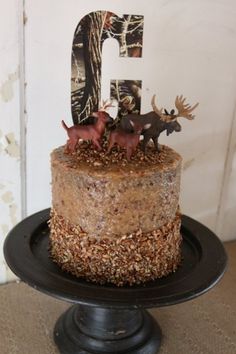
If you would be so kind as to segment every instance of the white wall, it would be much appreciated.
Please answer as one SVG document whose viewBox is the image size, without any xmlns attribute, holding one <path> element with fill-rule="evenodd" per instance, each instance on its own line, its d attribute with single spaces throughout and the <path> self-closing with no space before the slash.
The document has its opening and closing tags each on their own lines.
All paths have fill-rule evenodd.
<svg viewBox="0 0 236 354">
<path fill-rule="evenodd" d="M 184 158 L 181 195 L 182 211 L 204 223 L 218 234 L 223 241 L 236 238 L 236 188 L 235 184 L 236 170 L 235 140 L 236 134 L 236 1 L 177 0 L 173 1 L 149 0 L 148 4 L 142 0 L 112 2 L 107 0 L 95 1 L 64 0 L 36 1 L 25 0 L 25 7 L 18 1 L 6 1 L 0 0 L 0 143 L 0 219 L 0 248 L 6 233 L 21 217 L 50 206 L 50 172 L 49 155 L 51 150 L 57 146 L 65 143 L 66 138 L 59 121 L 64 117 L 71 124 L 70 103 L 70 69 L 71 47 L 74 30 L 82 17 L 91 11 L 108 10 L 119 14 L 144 14 L 144 42 L 143 57 L 139 59 L 118 58 L 112 46 L 105 46 L 103 54 L 103 85 L 110 79 L 122 77 L 141 79 L 143 83 L 142 102 L 143 113 L 150 109 L 150 100 L 153 93 L 157 93 L 161 105 L 172 108 L 175 96 L 182 93 L 187 96 L 190 103 L 201 102 L 196 111 L 196 119 L 192 122 L 182 119 L 182 132 L 168 137 L 162 136 L 160 140 L 179 151 Z M 0 282 L 9 278 L 0 252 Z M 14 139 L 10 146 L 5 135 L 14 132 Z M 25 13 L 25 26 L 22 25 L 23 9 Z"/>
</svg>

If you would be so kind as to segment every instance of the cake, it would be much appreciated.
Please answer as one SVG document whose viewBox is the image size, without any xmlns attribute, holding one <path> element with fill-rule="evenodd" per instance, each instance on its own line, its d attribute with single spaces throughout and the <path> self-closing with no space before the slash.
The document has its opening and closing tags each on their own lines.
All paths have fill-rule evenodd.
<svg viewBox="0 0 236 354">
<path fill-rule="evenodd" d="M 101 151 L 97 151 L 89 142 L 82 141 L 74 152 L 69 152 L 62 146 L 54 150 L 51 154 L 52 188 L 52 203 L 50 223 L 50 252 L 53 259 L 62 269 L 80 278 L 101 284 L 110 283 L 120 286 L 138 284 L 157 279 L 174 272 L 181 263 L 181 243 L 182 239 L 180 233 L 181 217 L 179 209 L 179 200 L 181 165 L 181 156 L 171 148 L 162 145 L 159 154 L 152 146 L 148 146 L 148 150 L 145 155 L 139 147 L 130 161 L 126 159 L 122 150 L 114 149 L 108 155 L 106 143 L 103 144 Z"/>
</svg>

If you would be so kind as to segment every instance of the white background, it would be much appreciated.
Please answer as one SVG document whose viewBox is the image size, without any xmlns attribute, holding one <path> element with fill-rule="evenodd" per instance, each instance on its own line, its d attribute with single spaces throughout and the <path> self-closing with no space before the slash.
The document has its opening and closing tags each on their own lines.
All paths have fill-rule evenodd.
<svg viewBox="0 0 236 354">
<path fill-rule="evenodd" d="M 136 1 L 55 0 L 46 1 L 26 0 L 0 0 L 0 283 L 11 279 L 11 275 L 4 262 L 2 251 L 4 237 L 14 224 L 25 216 L 50 206 L 50 162 L 49 157 L 51 150 L 66 141 L 65 133 L 60 124 L 62 118 L 72 125 L 70 109 L 70 92 L 71 48 L 74 31 L 81 18 L 91 11 L 102 10 L 112 11 L 118 15 L 129 14 L 139 14 L 144 16 L 143 58 L 118 58 L 117 43 L 105 43 L 103 53 L 102 91 L 105 96 L 109 91 L 109 79 L 142 79 L 142 112 L 150 111 L 150 102 L 153 92 L 157 94 L 159 105 L 173 109 L 175 96 L 180 93 L 186 95 L 190 104 L 200 102 L 194 121 L 181 120 L 182 133 L 173 133 L 170 137 L 161 136 L 160 141 L 176 149 L 184 158 L 181 191 L 181 206 L 182 212 L 202 222 L 218 234 L 222 240 L 236 239 L 236 142 L 236 2 L 232 0 L 225 1 L 187 0 L 166 1 L 162 0 Z"/>
</svg>

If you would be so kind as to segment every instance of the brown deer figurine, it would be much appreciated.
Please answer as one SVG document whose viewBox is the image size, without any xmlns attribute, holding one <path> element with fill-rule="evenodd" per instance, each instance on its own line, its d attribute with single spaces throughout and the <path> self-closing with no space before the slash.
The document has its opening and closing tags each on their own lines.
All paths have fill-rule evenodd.
<svg viewBox="0 0 236 354">
<path fill-rule="evenodd" d="M 134 152 L 135 151 L 140 139 L 140 136 L 142 131 L 150 128 L 151 124 L 149 123 L 144 125 L 140 122 L 134 122 L 130 119 L 130 124 L 132 125 L 134 132 L 130 133 L 127 132 L 119 128 L 115 130 L 110 132 L 109 141 L 108 152 L 109 154 L 112 148 L 115 144 L 116 144 L 122 148 L 126 148 L 126 152 L 127 160 L 130 160 L 131 157 Z"/>
<path fill-rule="evenodd" d="M 67 132 L 69 138 L 67 141 L 66 149 L 70 152 L 74 152 L 77 144 L 80 139 L 85 140 L 91 140 L 96 147 L 100 150 L 102 149 L 101 144 L 100 146 L 100 141 L 105 131 L 105 127 L 107 123 L 113 122 L 113 120 L 104 109 L 111 105 L 107 105 L 98 111 L 92 114 L 93 117 L 98 118 L 94 124 L 84 125 L 76 125 L 69 127 L 65 124 L 64 120 L 62 120 L 62 126 Z"/>
</svg>

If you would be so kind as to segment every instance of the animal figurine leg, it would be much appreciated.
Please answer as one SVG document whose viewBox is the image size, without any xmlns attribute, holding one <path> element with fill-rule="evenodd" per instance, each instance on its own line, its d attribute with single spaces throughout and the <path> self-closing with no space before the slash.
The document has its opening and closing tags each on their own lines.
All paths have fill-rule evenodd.
<svg viewBox="0 0 236 354">
<path fill-rule="evenodd" d="M 98 149 L 100 152 L 102 149 L 102 148 L 99 142 L 99 141 L 94 139 L 93 142 L 94 144 Z"/>
<path fill-rule="evenodd" d="M 158 137 L 152 137 L 153 142 L 156 150 L 158 151 L 156 152 L 160 152 L 160 150 L 158 144 Z"/>
<path fill-rule="evenodd" d="M 72 139 L 74 140 L 70 140 L 69 149 L 70 147 L 70 152 L 74 152 L 76 148 L 76 146 L 78 142 L 78 140 L 76 139 Z"/>
<path fill-rule="evenodd" d="M 66 143 L 64 151 L 65 151 L 65 153 L 71 152 L 70 151 L 70 139 L 68 139 Z"/>
<path fill-rule="evenodd" d="M 131 156 L 133 152 L 132 149 L 133 148 L 127 148 L 126 154 L 128 162 L 129 161 L 130 161 Z"/>
<path fill-rule="evenodd" d="M 107 154 L 109 154 L 113 146 L 113 144 L 110 140 L 107 152 Z"/>
<path fill-rule="evenodd" d="M 146 152 L 146 147 L 148 143 L 151 138 L 149 135 L 144 135 L 144 138 L 142 144 L 142 149 L 145 154 Z"/>
</svg>

